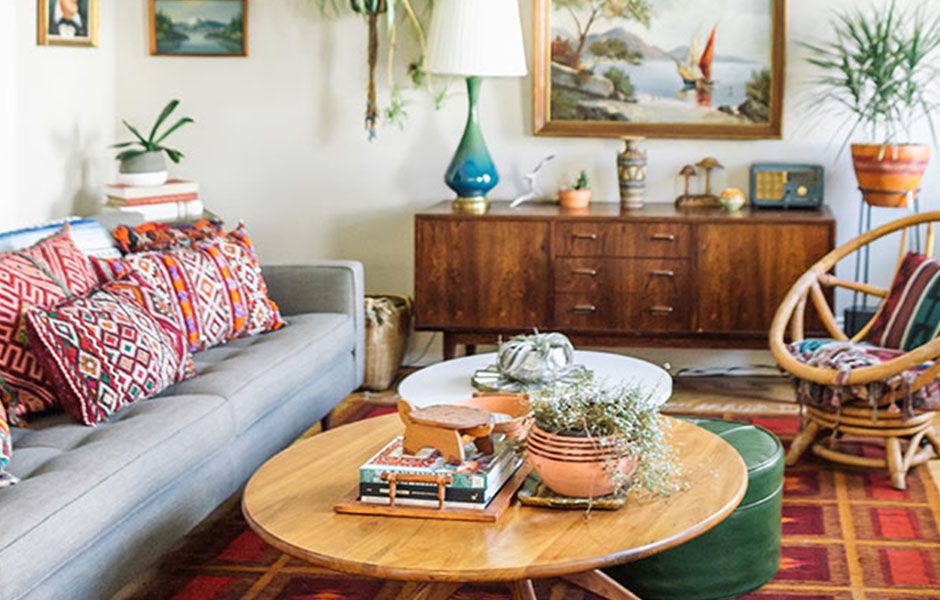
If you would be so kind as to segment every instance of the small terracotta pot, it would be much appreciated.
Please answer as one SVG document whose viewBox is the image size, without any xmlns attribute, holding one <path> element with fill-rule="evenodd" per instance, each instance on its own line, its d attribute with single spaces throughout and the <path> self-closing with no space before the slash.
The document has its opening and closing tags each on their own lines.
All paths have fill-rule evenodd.
<svg viewBox="0 0 940 600">
<path fill-rule="evenodd" d="M 561 207 L 568 209 L 579 209 L 587 207 L 590 202 L 592 193 L 591 189 L 572 190 L 559 190 L 558 194 Z"/>
<path fill-rule="evenodd" d="M 610 443 L 588 437 L 561 436 L 544 431 L 534 424 L 527 439 L 528 459 L 544 483 L 554 492 L 564 496 L 585 498 L 602 496 L 613 493 L 615 485 L 610 474 L 620 472 L 625 477 L 631 477 L 637 466 L 637 457 L 633 456 L 616 459 L 614 454 L 606 452 L 599 457 L 591 456 L 591 444 L 596 449 L 610 448 Z M 553 448 L 548 451 L 540 440 L 546 438 L 554 440 Z M 566 451 L 564 440 L 571 442 Z"/>
<path fill-rule="evenodd" d="M 525 394 L 491 393 L 475 393 L 473 398 L 461 401 L 455 404 L 475 407 L 493 413 L 506 414 L 513 418 L 508 421 L 501 421 L 494 424 L 494 432 L 506 434 L 506 440 L 523 440 L 526 436 L 532 421 L 529 397 Z"/>
<path fill-rule="evenodd" d="M 864 199 L 869 205 L 902 208 L 907 206 L 908 193 L 919 189 L 925 169 L 930 157 L 930 147 L 923 145 L 905 145 L 853 144 L 851 150 L 857 180 Z"/>
</svg>

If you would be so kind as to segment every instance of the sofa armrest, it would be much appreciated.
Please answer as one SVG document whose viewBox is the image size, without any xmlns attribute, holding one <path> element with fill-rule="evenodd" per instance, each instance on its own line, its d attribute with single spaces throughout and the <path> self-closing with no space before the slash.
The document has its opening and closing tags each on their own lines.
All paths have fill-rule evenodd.
<svg viewBox="0 0 940 600">
<path fill-rule="evenodd" d="M 355 358 L 359 382 L 361 383 L 364 371 L 364 277 L 362 264 L 355 261 L 333 260 L 308 261 L 262 265 L 262 271 L 271 299 L 277 303 L 283 316 L 316 312 L 330 312 L 346 314 L 352 316 L 356 331 Z"/>
</svg>

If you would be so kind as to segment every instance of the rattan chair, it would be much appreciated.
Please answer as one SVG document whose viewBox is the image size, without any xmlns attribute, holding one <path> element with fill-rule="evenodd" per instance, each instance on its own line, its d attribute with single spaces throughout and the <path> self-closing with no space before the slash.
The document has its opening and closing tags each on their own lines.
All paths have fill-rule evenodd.
<svg viewBox="0 0 940 600">
<path fill-rule="evenodd" d="M 905 217 L 872 230 L 828 253 L 799 278 L 784 298 L 772 322 L 770 333 L 770 348 L 780 367 L 798 379 L 837 388 L 855 384 L 869 384 L 882 381 L 927 363 L 934 362 L 914 378 L 907 393 L 919 390 L 940 375 L 940 338 L 936 338 L 919 347 L 881 364 L 852 369 L 849 373 L 807 365 L 795 358 L 787 348 L 787 334 L 790 342 L 803 341 L 806 305 L 811 301 L 830 335 L 835 340 L 856 342 L 866 337 L 878 313 L 851 339 L 838 327 L 824 288 L 842 288 L 882 298 L 888 297 L 889 290 L 863 283 L 842 280 L 831 274 L 839 261 L 878 239 L 901 229 L 901 244 L 896 271 L 907 251 L 909 230 L 926 224 L 925 254 L 932 255 L 935 237 L 934 222 L 940 221 L 940 210 Z M 794 465 L 808 448 L 824 459 L 847 465 L 888 469 L 895 489 L 906 489 L 906 473 L 913 466 L 927 461 L 935 453 L 940 457 L 940 438 L 933 426 L 934 412 L 919 412 L 908 414 L 898 410 L 895 403 L 902 400 L 896 393 L 883 396 L 875 407 L 851 405 L 833 409 L 806 406 L 800 433 L 793 442 L 787 455 L 787 465 Z M 886 458 L 860 456 L 840 450 L 840 444 L 856 436 L 883 440 Z M 831 434 L 820 440 L 826 431 Z"/>
</svg>

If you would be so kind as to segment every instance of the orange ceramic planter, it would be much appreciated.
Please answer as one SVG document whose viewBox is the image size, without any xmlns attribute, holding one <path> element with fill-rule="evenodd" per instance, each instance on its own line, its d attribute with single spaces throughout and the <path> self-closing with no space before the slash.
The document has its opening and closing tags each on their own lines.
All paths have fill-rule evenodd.
<svg viewBox="0 0 940 600">
<path fill-rule="evenodd" d="M 533 425 L 527 438 L 527 446 L 529 461 L 544 483 L 554 492 L 564 496 L 586 498 L 602 496 L 612 493 L 616 487 L 611 477 L 611 472 L 620 472 L 626 477 L 631 477 L 637 466 L 637 459 L 634 455 L 615 460 L 610 453 L 596 459 L 585 453 L 590 451 L 590 445 L 594 444 L 596 448 L 605 448 L 605 443 L 589 438 L 572 438 L 565 436 L 555 436 Z M 541 436 L 572 441 L 568 451 L 558 450 L 547 451 L 536 439 Z M 560 448 L 564 448 L 563 442 L 555 442 Z"/>
<path fill-rule="evenodd" d="M 475 393 L 473 398 L 461 401 L 455 404 L 469 406 L 493 413 L 509 415 L 511 420 L 494 423 L 494 433 L 505 433 L 507 440 L 524 440 L 532 421 L 530 404 L 527 394 Z"/>
<path fill-rule="evenodd" d="M 558 194 L 561 207 L 568 209 L 582 209 L 588 207 L 591 199 L 592 193 L 591 189 L 573 190 L 559 190 Z"/>
<path fill-rule="evenodd" d="M 852 157 L 858 183 L 864 199 L 869 205 L 891 207 L 906 207 L 908 194 L 919 189 L 925 169 L 930 157 L 930 147 L 923 145 L 888 145 L 884 147 L 879 144 L 852 144 Z"/>
</svg>

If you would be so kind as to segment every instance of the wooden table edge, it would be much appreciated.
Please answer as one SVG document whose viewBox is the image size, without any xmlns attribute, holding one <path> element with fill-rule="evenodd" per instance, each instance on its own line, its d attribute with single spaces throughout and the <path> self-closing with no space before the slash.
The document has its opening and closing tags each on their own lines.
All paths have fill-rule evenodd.
<svg viewBox="0 0 940 600">
<path fill-rule="evenodd" d="M 442 570 L 403 569 L 335 558 L 300 548 L 284 541 L 268 532 L 252 518 L 245 505 L 246 493 L 243 492 L 240 504 L 242 514 L 253 531 L 267 543 L 288 555 L 311 563 L 323 568 L 366 577 L 414 582 L 499 582 L 556 577 L 632 562 L 668 550 L 705 533 L 726 519 L 738 506 L 746 493 L 748 480 L 745 474 L 743 484 L 721 510 L 689 529 L 672 537 L 644 546 L 589 559 L 585 559 L 542 566 L 518 568 L 450 571 Z M 729 446 L 728 442 L 715 434 L 689 422 L 684 422 L 689 426 L 698 428 Z M 739 453 L 732 446 L 739 468 L 746 472 L 747 468 Z M 549 508 L 525 507 L 531 510 L 559 510 Z M 668 419 L 679 420 L 674 417 L 663 415 Z M 343 515 L 356 519 L 357 515 Z"/>
</svg>

